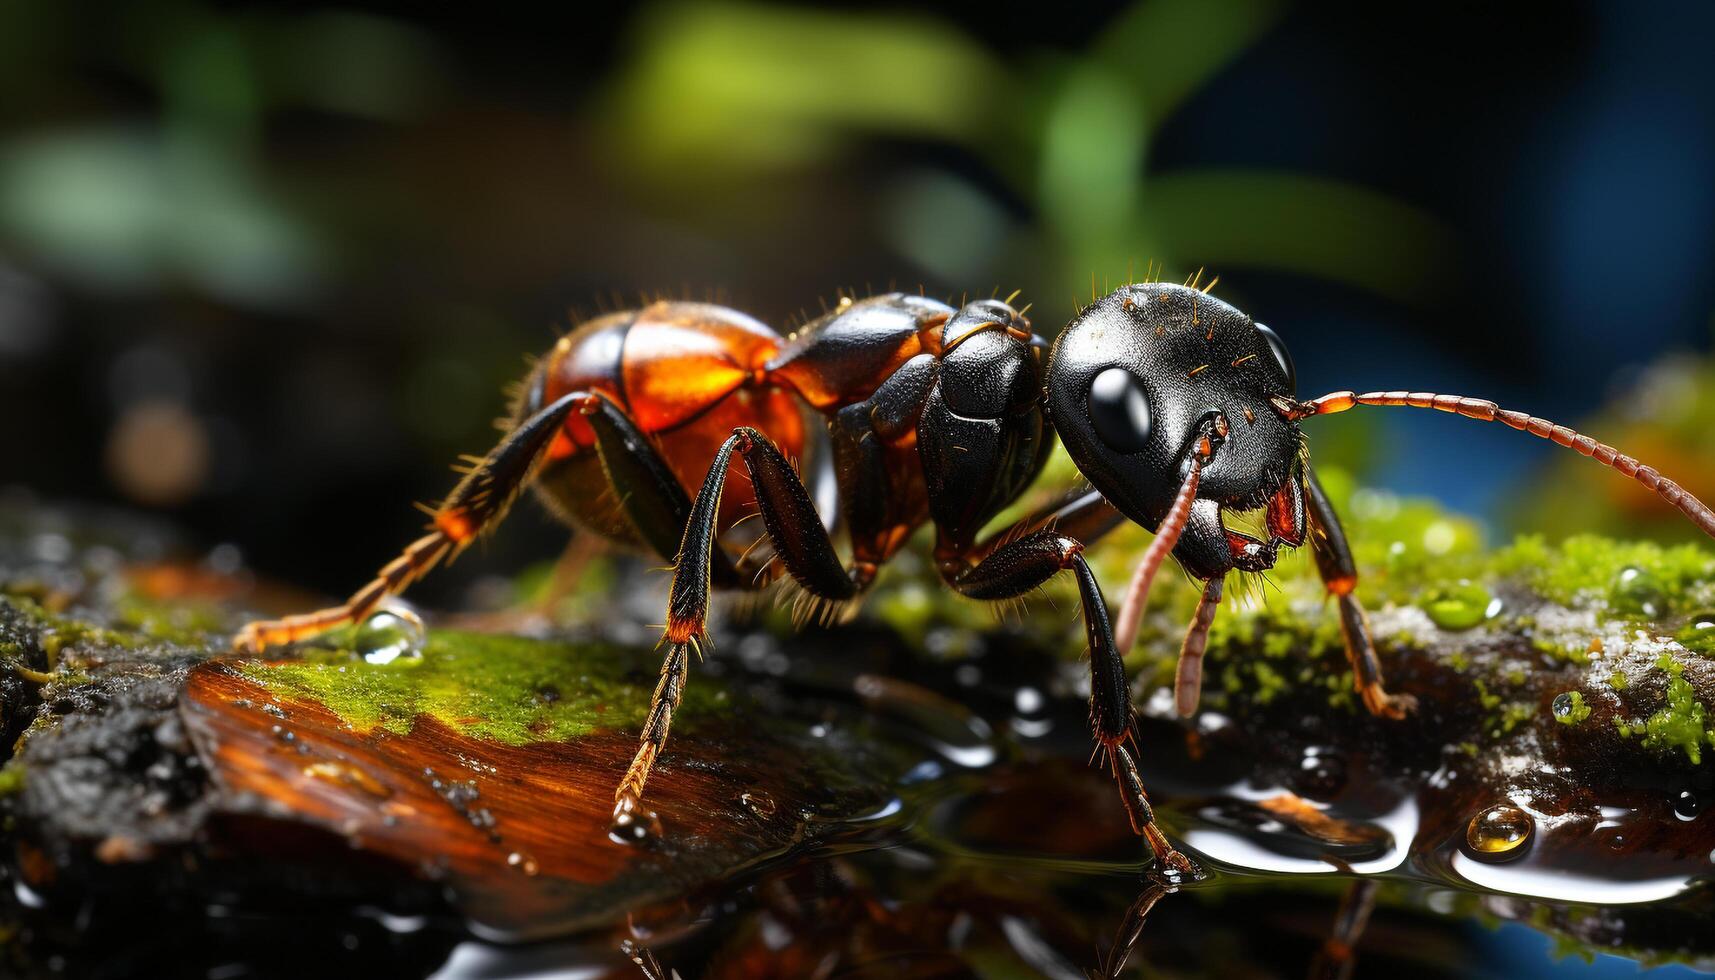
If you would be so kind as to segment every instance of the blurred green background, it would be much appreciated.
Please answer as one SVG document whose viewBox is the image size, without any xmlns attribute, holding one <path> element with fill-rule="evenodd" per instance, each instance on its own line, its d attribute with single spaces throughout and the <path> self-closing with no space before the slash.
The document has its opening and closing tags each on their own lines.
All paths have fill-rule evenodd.
<svg viewBox="0 0 1715 980">
<path fill-rule="evenodd" d="M 1715 7 L 1699 3 L 1302 5 L 1264 0 L 885 7 L 662 3 L 540 13 L 388 5 L 95 4 L 10 0 L 0 13 L 0 482 L 43 496 L 154 508 L 208 543 L 231 541 L 262 571 L 332 593 L 345 591 L 417 528 L 410 502 L 443 493 L 454 454 L 487 448 L 505 384 L 575 318 L 658 294 L 721 298 L 785 328 L 839 290 L 909 288 L 949 297 L 1019 289 L 1041 331 L 1052 335 L 1081 301 L 1131 277 L 1221 275 L 1217 293 L 1274 326 L 1292 343 L 1306 394 L 1344 387 L 1455 390 L 1577 423 L 1611 401 L 1594 432 L 1715 493 L 1709 348 L 1715 247 Z M 1682 536 L 1677 518 L 1593 467 L 1511 432 L 1420 412 L 1346 415 L 1313 430 L 1315 454 L 1395 489 L 1434 495 L 1508 526 L 1604 526 Z M 426 583 L 426 600 L 456 602 L 473 581 L 555 553 L 545 518 L 529 510 L 479 559 Z"/>
</svg>

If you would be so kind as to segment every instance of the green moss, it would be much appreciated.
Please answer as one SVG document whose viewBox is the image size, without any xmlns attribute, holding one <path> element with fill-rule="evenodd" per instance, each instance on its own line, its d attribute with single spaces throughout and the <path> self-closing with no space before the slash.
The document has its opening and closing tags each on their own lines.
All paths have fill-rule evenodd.
<svg viewBox="0 0 1715 980">
<path fill-rule="evenodd" d="M 653 686 L 627 668 L 644 668 L 652 676 L 656 666 L 632 663 L 634 656 L 600 645 L 566 645 L 512 637 L 435 630 L 421 658 L 374 666 L 344 651 L 313 652 L 296 661 L 240 663 L 242 673 L 284 700 L 304 699 L 322 703 L 358 731 L 380 728 L 397 733 L 407 733 L 418 716 L 428 716 L 471 736 L 511 744 L 573 738 L 596 729 L 635 728 L 642 721 Z M 711 684 L 689 684 L 676 721 L 707 711 L 719 695 Z"/>
<path fill-rule="evenodd" d="M 1693 614 L 1687 622 L 1675 635 L 1676 639 L 1688 649 L 1707 654 L 1715 654 L 1715 612 L 1705 612 Z"/>
<path fill-rule="evenodd" d="M 152 638 L 131 629 L 104 627 L 48 611 L 31 597 L 7 596 L 4 602 L 20 614 L 30 629 L 37 635 L 38 641 L 47 656 L 49 669 L 55 669 L 61 651 L 68 647 L 89 646 L 134 650 L 141 648 Z M 207 638 L 201 638 L 195 642 L 200 645 Z"/>
<path fill-rule="evenodd" d="M 1715 743 L 1715 734 L 1705 730 L 1705 705 L 1696 699 L 1693 687 L 1683 677 L 1684 664 L 1665 654 L 1656 661 L 1656 667 L 1670 674 L 1664 705 L 1642 722 L 1629 722 L 1616 718 L 1617 730 L 1622 737 L 1638 737 L 1647 749 L 1683 750 L 1691 764 L 1700 765 L 1702 746 L 1706 743 Z"/>
<path fill-rule="evenodd" d="M 1512 733 L 1516 728 L 1535 717 L 1536 709 L 1534 705 L 1515 701 L 1504 705 L 1496 717 L 1490 731 L 1491 737 L 1500 738 Z"/>
<path fill-rule="evenodd" d="M 0 768 L 0 797 L 10 796 L 22 791 L 25 782 L 26 772 L 24 766 L 14 761 Z"/>
<path fill-rule="evenodd" d="M 1473 685 L 1478 694 L 1480 705 L 1487 711 L 1493 711 L 1501 705 L 1503 699 L 1500 695 L 1491 693 L 1482 678 L 1473 679 Z"/>
<path fill-rule="evenodd" d="M 1552 659 L 1563 661 L 1578 665 L 1587 665 L 1590 661 L 1590 651 L 1588 645 L 1580 642 L 1563 642 L 1539 636 L 1532 639 L 1532 647 Z"/>
<path fill-rule="evenodd" d="M 1605 600 L 1612 611 L 1628 617 L 1654 617 L 1670 613 L 1684 598 L 1705 591 L 1715 579 L 1715 558 L 1697 544 L 1665 548 L 1652 542 L 1624 542 L 1593 535 L 1578 535 L 1564 540 L 1558 548 L 1549 548 L 1536 539 L 1519 539 L 1532 542 L 1516 555 L 1497 557 L 1497 568 L 1514 570 L 1548 600 L 1570 605 L 1596 598 Z"/>
<path fill-rule="evenodd" d="M 1608 676 L 1607 681 L 1610 687 L 1617 691 L 1625 690 L 1628 686 L 1629 682 L 1627 677 L 1623 670 L 1616 668 Z"/>
<path fill-rule="evenodd" d="M 1287 680 L 1266 662 L 1260 660 L 1253 663 L 1252 668 L 1258 687 L 1255 698 L 1258 703 L 1266 704 L 1287 690 Z"/>
<path fill-rule="evenodd" d="M 167 604 L 133 595 L 128 595 L 118 600 L 113 609 L 113 624 L 118 630 L 136 635 L 127 640 L 145 639 L 187 646 L 198 645 L 225 631 L 226 617 L 218 606 L 208 603 Z"/>
</svg>

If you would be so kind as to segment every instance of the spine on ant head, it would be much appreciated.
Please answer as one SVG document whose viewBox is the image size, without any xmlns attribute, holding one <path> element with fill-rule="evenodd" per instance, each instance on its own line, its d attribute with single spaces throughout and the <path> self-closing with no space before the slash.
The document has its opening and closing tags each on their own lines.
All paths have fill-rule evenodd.
<svg viewBox="0 0 1715 980">
<path fill-rule="evenodd" d="M 1674 481 L 1663 476 L 1655 469 L 1605 444 L 1565 426 L 1521 412 L 1500 409 L 1496 402 L 1462 396 L 1419 392 L 1393 391 L 1358 394 L 1351 391 L 1339 391 L 1306 402 L 1281 405 L 1283 413 L 1295 418 L 1339 413 L 1360 405 L 1430 408 L 1484 421 L 1496 421 L 1574 450 L 1626 475 L 1654 492 L 1681 512 L 1709 536 L 1715 539 L 1715 511 Z"/>
</svg>

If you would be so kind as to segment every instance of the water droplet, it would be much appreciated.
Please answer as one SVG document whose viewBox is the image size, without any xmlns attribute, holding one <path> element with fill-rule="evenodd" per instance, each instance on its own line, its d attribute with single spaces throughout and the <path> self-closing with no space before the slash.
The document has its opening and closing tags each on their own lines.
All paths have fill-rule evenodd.
<svg viewBox="0 0 1715 980">
<path fill-rule="evenodd" d="M 1551 704 L 1551 710 L 1556 721 L 1568 725 L 1576 725 L 1589 717 L 1591 710 L 1580 691 L 1568 691 L 1556 695 Z"/>
<path fill-rule="evenodd" d="M 616 804 L 608 837 L 617 843 L 628 845 L 644 844 L 660 836 L 662 832 L 662 825 L 658 815 L 653 811 L 645 809 L 635 797 L 625 796 Z"/>
<path fill-rule="evenodd" d="M 1492 862 L 1512 860 L 1524 852 L 1532 834 L 1534 823 L 1530 815 L 1512 803 L 1502 803 L 1491 806 L 1472 817 L 1467 829 L 1466 842 L 1473 857 Z"/>
<path fill-rule="evenodd" d="M 1327 800 L 1344 788 L 1347 781 L 1347 768 L 1343 755 L 1327 747 L 1314 746 L 1306 750 L 1301 760 L 1302 794 L 1313 799 Z"/>
<path fill-rule="evenodd" d="M 742 806 L 758 818 L 765 819 L 773 816 L 777 809 L 777 805 L 771 796 L 765 793 L 755 792 L 743 792 L 739 799 Z"/>
<path fill-rule="evenodd" d="M 1493 595 L 1482 585 L 1465 579 L 1455 584 L 1430 590 L 1422 599 L 1419 605 L 1438 627 L 1448 630 L 1468 630 L 1480 625 L 1500 610 Z"/>
<path fill-rule="evenodd" d="M 538 861 L 528 854 L 521 852 L 511 852 L 507 860 L 508 866 L 519 869 L 527 876 L 535 876 L 539 870 Z"/>
<path fill-rule="evenodd" d="M 392 603 L 368 617 L 357 630 L 353 643 L 368 664 L 384 665 L 400 661 L 412 662 L 420 660 L 426 637 L 426 630 L 420 616 L 402 604 Z"/>
<path fill-rule="evenodd" d="M 1681 644 L 1694 651 L 1715 655 L 1715 612 L 1705 611 L 1693 615 L 1684 627 L 1679 630 L 1675 637 Z"/>
<path fill-rule="evenodd" d="M 1673 805 L 1676 816 L 1683 821 L 1689 821 L 1695 819 L 1700 812 L 1701 804 L 1697 796 L 1689 790 L 1681 790 L 1674 798 Z"/>
<path fill-rule="evenodd" d="M 1652 574 L 1634 566 L 1628 566 L 1620 571 L 1610 592 L 1610 603 L 1616 611 L 1652 617 L 1659 615 L 1666 604 L 1666 596 L 1660 584 Z"/>
<path fill-rule="evenodd" d="M 1019 688 L 1015 693 L 1015 708 L 1022 715 L 1034 715 L 1041 711 L 1044 705 L 1044 700 L 1040 692 L 1033 687 L 1025 686 Z"/>
</svg>

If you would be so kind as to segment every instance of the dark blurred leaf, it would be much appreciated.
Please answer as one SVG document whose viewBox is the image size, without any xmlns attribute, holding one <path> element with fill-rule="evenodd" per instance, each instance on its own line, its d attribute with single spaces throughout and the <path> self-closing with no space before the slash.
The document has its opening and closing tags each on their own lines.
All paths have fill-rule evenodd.
<svg viewBox="0 0 1715 980">
<path fill-rule="evenodd" d="M 1374 191 L 1317 177 L 1237 170 L 1171 174 L 1151 178 L 1145 205 L 1146 223 L 1169 254 L 1212 265 L 1267 267 L 1350 283 L 1396 298 L 1423 299 L 1433 290 L 1436 279 L 1451 263 L 1454 245 L 1445 229 L 1426 213 Z"/>
</svg>

